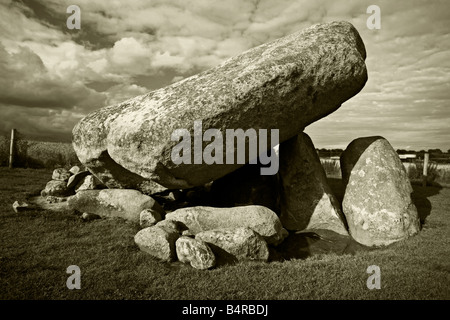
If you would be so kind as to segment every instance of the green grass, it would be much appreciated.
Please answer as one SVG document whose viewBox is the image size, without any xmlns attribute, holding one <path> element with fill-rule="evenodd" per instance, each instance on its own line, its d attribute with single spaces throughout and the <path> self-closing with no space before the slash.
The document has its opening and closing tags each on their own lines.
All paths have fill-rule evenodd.
<svg viewBox="0 0 450 320">
<path fill-rule="evenodd" d="M 414 186 L 415 190 L 414 196 L 425 223 L 420 234 L 405 241 L 374 251 L 358 252 L 354 255 L 320 255 L 301 260 L 265 263 L 241 263 L 202 272 L 180 263 L 163 263 L 140 251 L 134 243 L 133 238 L 139 227 L 118 219 L 105 219 L 83 222 L 76 215 L 42 211 L 34 211 L 17 214 L 12 210 L 12 203 L 16 200 L 24 200 L 39 193 L 51 176 L 51 170 L 14 169 L 0 168 L 0 299 L 159 299 L 202 299 L 224 300 L 249 299 L 286 300 L 309 299 L 450 299 L 450 277 L 450 237 L 450 189 Z M 81 290 L 69 290 L 66 286 L 67 275 L 66 270 L 69 265 L 78 265 L 81 270 Z M 378 265 L 381 269 L 381 290 L 369 290 L 366 285 L 368 275 L 365 270 L 371 265 Z M 340 180 L 334 180 L 331 184 L 334 189 L 340 189 Z"/>
</svg>

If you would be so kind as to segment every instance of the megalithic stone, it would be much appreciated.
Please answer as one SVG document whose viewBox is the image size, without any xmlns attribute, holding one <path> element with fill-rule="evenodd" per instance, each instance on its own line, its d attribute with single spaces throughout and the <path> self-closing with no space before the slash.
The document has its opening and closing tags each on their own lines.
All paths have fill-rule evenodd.
<svg viewBox="0 0 450 320">
<path fill-rule="evenodd" d="M 172 148 L 180 142 L 170 139 L 175 129 L 187 129 L 194 143 L 194 121 L 202 121 L 203 132 L 211 128 L 219 130 L 225 135 L 225 129 L 254 129 L 258 134 L 260 129 L 278 129 L 280 143 L 302 132 L 304 127 L 337 110 L 341 104 L 359 92 L 367 80 L 365 47 L 356 29 L 349 22 L 333 22 L 326 24 L 318 24 L 304 30 L 256 47 L 226 61 L 216 67 L 168 86 L 128 100 L 122 103 L 97 110 L 83 118 L 73 129 L 73 146 L 81 162 L 109 188 L 134 188 L 148 194 L 167 188 L 188 188 L 205 184 L 235 170 L 243 165 L 235 162 L 226 164 L 224 151 L 224 163 L 176 164 L 171 159 Z M 202 141 L 202 149 L 212 142 Z M 266 148 L 260 148 L 258 152 L 263 152 Z"/>
</svg>

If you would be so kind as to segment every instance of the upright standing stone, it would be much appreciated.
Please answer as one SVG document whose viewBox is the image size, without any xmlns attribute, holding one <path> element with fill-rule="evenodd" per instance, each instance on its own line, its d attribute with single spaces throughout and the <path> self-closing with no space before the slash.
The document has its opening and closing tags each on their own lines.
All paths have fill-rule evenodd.
<svg viewBox="0 0 450 320">
<path fill-rule="evenodd" d="M 420 222 L 416 208 L 411 199 L 412 188 L 405 169 L 399 157 L 387 140 L 382 137 L 367 137 L 357 139 L 351 142 L 341 157 L 341 164 L 343 180 L 346 187 L 343 202 L 343 211 L 346 217 L 350 233 L 355 240 L 367 246 L 375 246 L 388 245 L 394 242 L 405 239 L 419 232 Z"/>
<path fill-rule="evenodd" d="M 294 230 L 298 231 L 306 229 L 324 229 L 334 231 L 342 235 L 348 235 L 340 205 L 336 199 L 328 185 L 326 175 L 311 139 L 307 134 L 303 133 L 279 145 L 280 147 L 280 177 L 282 188 L 280 206 L 281 212 L 280 219 L 284 227 L 289 230 Z"/>
<path fill-rule="evenodd" d="M 172 135 L 176 129 L 185 129 L 190 135 L 191 145 L 194 145 L 194 120 L 202 121 L 202 131 L 217 129 L 224 134 L 226 129 L 255 129 L 258 135 L 260 129 L 278 129 L 280 143 L 303 131 L 304 127 L 338 109 L 341 104 L 359 92 L 367 81 L 367 73 L 364 61 L 366 57 L 364 45 L 356 29 L 349 22 L 333 22 L 325 24 L 317 24 L 307 29 L 259 46 L 226 61 L 214 68 L 168 86 L 128 100 L 122 103 L 97 110 L 81 120 L 73 129 L 73 146 L 81 162 L 109 188 L 136 188 L 148 194 L 167 188 L 180 189 L 203 185 L 239 168 L 242 164 L 226 164 L 225 151 L 223 155 L 223 164 L 189 163 L 176 164 L 171 160 L 172 149 L 181 141 L 172 141 Z M 199 136 L 202 149 L 210 142 L 203 142 Z M 270 146 L 262 147 L 259 152 Z"/>
</svg>

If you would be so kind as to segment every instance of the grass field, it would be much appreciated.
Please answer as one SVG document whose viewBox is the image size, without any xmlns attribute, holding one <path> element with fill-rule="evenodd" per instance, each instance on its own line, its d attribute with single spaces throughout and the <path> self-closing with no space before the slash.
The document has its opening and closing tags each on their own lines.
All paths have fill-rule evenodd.
<svg viewBox="0 0 450 320">
<path fill-rule="evenodd" d="M 133 238 L 139 227 L 121 220 L 97 220 L 84 222 L 75 215 L 45 211 L 34 211 L 17 214 L 12 210 L 12 203 L 16 200 L 24 200 L 39 193 L 51 176 L 50 170 L 0 168 L 0 299 L 63 299 L 128 299 L 239 300 L 353 299 L 450 299 L 450 189 L 444 188 L 414 186 L 414 198 L 424 223 L 423 228 L 419 235 L 386 248 L 373 251 L 358 252 L 354 255 L 320 255 L 301 260 L 265 263 L 242 263 L 206 271 L 200 271 L 179 263 L 168 264 L 160 262 L 140 251 L 134 243 Z M 66 286 L 67 275 L 66 270 L 69 265 L 78 265 L 81 270 L 81 290 L 69 290 Z M 378 265 L 381 271 L 381 289 L 368 290 L 366 283 L 369 276 L 366 272 L 369 265 Z M 339 179 L 331 179 L 330 183 L 339 198 L 343 195 Z"/>
</svg>

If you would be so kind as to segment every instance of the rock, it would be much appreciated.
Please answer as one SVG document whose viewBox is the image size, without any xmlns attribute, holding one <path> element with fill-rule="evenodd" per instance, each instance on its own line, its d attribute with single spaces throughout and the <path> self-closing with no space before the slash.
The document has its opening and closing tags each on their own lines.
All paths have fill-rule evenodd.
<svg viewBox="0 0 450 320">
<path fill-rule="evenodd" d="M 101 218 L 99 215 L 85 212 L 81 215 L 81 219 L 85 221 L 90 221 L 98 219 L 102 219 Z"/>
<path fill-rule="evenodd" d="M 270 244 L 278 245 L 289 233 L 283 228 L 280 221 L 275 213 L 266 207 L 253 205 L 251 206 L 246 206 L 227 208 L 204 207 L 202 206 L 182 208 L 174 211 L 166 215 L 166 220 L 173 220 L 181 222 L 194 234 L 204 231 L 216 229 L 227 228 L 249 227 L 262 236 Z"/>
<path fill-rule="evenodd" d="M 176 260 L 176 254 L 175 243 L 179 236 L 179 234 L 175 232 L 168 232 L 167 230 L 160 228 L 156 226 L 152 226 L 141 230 L 135 235 L 134 240 L 140 249 L 140 250 L 145 252 L 159 259 L 170 262 Z"/>
<path fill-rule="evenodd" d="M 151 209 L 162 214 L 164 214 L 161 207 L 159 205 L 154 199 L 136 190 L 122 189 L 104 189 L 100 190 L 87 190 L 78 192 L 77 194 L 68 198 L 68 202 L 69 208 L 82 212 L 87 212 L 97 214 L 102 217 L 121 218 L 138 223 L 140 220 L 140 213 L 145 209 Z"/>
<path fill-rule="evenodd" d="M 28 204 L 25 202 L 23 202 L 15 201 L 12 206 L 15 213 L 18 213 L 26 211 L 30 209 Z"/>
<path fill-rule="evenodd" d="M 63 168 L 58 168 L 54 170 L 52 174 L 52 180 L 65 181 L 67 181 L 71 175 L 71 174 L 67 169 Z"/>
<path fill-rule="evenodd" d="M 196 234 L 195 239 L 204 241 L 210 246 L 216 257 L 218 264 L 231 263 L 238 261 L 254 260 L 263 261 L 267 261 L 269 257 L 269 251 L 268 246 L 263 237 L 248 227 L 240 227 L 238 228 L 226 228 L 204 231 Z"/>
<path fill-rule="evenodd" d="M 156 226 L 169 232 L 175 232 L 180 234 L 185 230 L 187 230 L 187 227 L 182 223 L 178 221 L 168 220 L 162 220 L 157 223 Z"/>
<path fill-rule="evenodd" d="M 333 22 L 313 26 L 305 30 L 256 47 L 224 62 L 216 67 L 168 86 L 128 100 L 122 103 L 102 108 L 86 116 L 73 128 L 73 145 L 79 160 L 109 188 L 136 188 L 149 195 L 164 189 L 183 189 L 201 185 L 217 179 L 239 168 L 244 164 L 185 164 L 175 164 L 171 158 L 172 150 L 180 141 L 172 141 L 171 136 L 177 128 L 193 132 L 195 120 L 202 121 L 202 130 L 217 129 L 224 135 L 226 129 L 242 128 L 245 132 L 249 128 L 279 129 L 279 142 L 285 141 L 303 131 L 306 126 L 338 109 L 341 104 L 359 92 L 365 85 L 367 74 L 365 63 L 366 53 L 363 43 L 356 29 L 349 22 Z M 202 150 L 208 143 L 203 141 Z M 263 145 L 259 152 L 265 151 Z"/>
<path fill-rule="evenodd" d="M 75 188 L 75 192 L 77 192 L 85 190 L 91 190 L 98 189 L 98 186 L 102 184 L 101 183 L 95 176 L 91 175 L 87 175 L 77 184 Z"/>
<path fill-rule="evenodd" d="M 140 214 L 140 226 L 143 227 L 149 227 L 154 225 L 160 221 L 162 220 L 161 213 L 152 209 L 144 209 Z"/>
<path fill-rule="evenodd" d="M 74 166 L 70 168 L 69 171 L 72 175 L 75 175 L 79 173 L 80 171 L 81 173 L 81 168 L 78 166 Z"/>
<path fill-rule="evenodd" d="M 41 195 L 42 197 L 53 196 L 62 197 L 67 196 L 73 194 L 73 190 L 68 188 L 67 187 L 67 182 L 63 180 L 50 180 L 46 185 L 45 189 L 41 191 Z"/>
<path fill-rule="evenodd" d="M 68 180 L 67 184 L 67 188 L 75 188 L 78 184 L 82 183 L 82 181 L 86 176 L 90 175 L 90 172 L 88 171 L 81 171 L 77 173 L 72 175 Z"/>
<path fill-rule="evenodd" d="M 337 232 L 342 235 L 348 235 L 345 223 L 345 219 L 341 211 L 339 203 L 333 194 L 331 189 L 328 185 L 326 175 L 311 139 L 307 134 L 303 133 L 279 145 L 280 147 L 280 169 L 279 176 L 283 192 L 281 192 L 280 205 L 281 214 L 280 219 L 284 227 L 289 230 L 298 231 L 306 229 L 325 229 Z"/>
<path fill-rule="evenodd" d="M 214 267 L 216 263 L 216 259 L 214 254 L 210 247 L 203 241 L 184 236 L 180 236 L 175 242 L 176 252 L 179 262 L 188 263 L 193 267 L 197 269 L 203 270 L 208 269 Z"/>
<path fill-rule="evenodd" d="M 420 222 L 416 208 L 411 199 L 412 188 L 405 169 L 396 152 L 384 137 L 366 137 L 352 141 L 341 156 L 341 164 L 343 181 L 346 186 L 343 202 L 343 211 L 346 217 L 351 236 L 358 242 L 367 246 L 379 246 L 388 245 L 394 242 L 405 239 L 419 232 L 420 228 Z"/>
<path fill-rule="evenodd" d="M 278 203 L 278 180 L 276 175 L 260 175 L 260 165 L 247 164 L 240 168 L 213 182 L 211 189 L 210 196 L 215 206 L 222 207 L 228 207 L 250 205 L 259 205 L 264 206 L 277 213 L 279 212 Z"/>
</svg>

